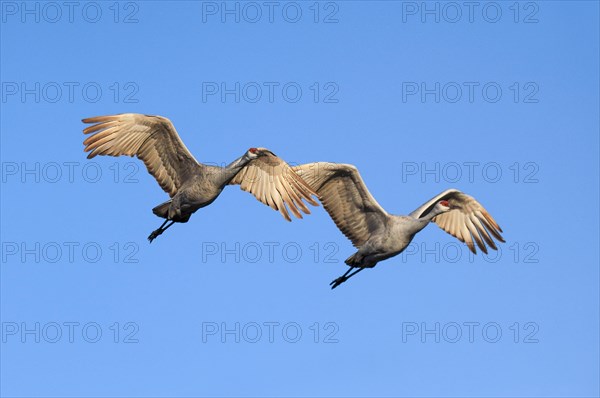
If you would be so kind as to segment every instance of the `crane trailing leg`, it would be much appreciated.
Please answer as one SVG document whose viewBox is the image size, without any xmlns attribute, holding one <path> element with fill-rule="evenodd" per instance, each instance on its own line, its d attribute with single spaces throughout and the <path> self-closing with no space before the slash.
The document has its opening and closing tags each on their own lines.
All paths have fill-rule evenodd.
<svg viewBox="0 0 600 398">
<path fill-rule="evenodd" d="M 175 201 L 172 199 L 153 208 L 153 213 L 161 218 L 165 218 L 165 222 L 157 229 L 152 232 L 148 237 L 150 243 L 172 225 L 176 222 L 185 223 L 189 220 L 193 212 L 197 210 L 195 207 L 190 213 L 189 205 L 183 215 L 180 206 L 180 197 L 176 196 Z M 167 225 L 168 221 L 171 223 Z"/>
<path fill-rule="evenodd" d="M 172 225 L 176 222 L 175 221 L 167 219 L 166 219 L 164 223 L 157 229 L 152 232 L 148 237 L 149 242 L 152 243 L 153 240 L 160 235 L 167 229 Z M 171 223 L 167 225 L 166 225 L 169 221 Z"/>
<path fill-rule="evenodd" d="M 330 283 L 332 290 L 352 277 L 362 270 L 366 268 L 371 268 L 375 266 L 380 259 L 390 257 L 372 252 L 372 246 L 364 245 L 361 249 L 346 259 L 345 263 L 350 267 L 346 273 Z"/>
<path fill-rule="evenodd" d="M 357 267 L 350 266 L 350 267 L 347 272 L 343 275 L 334 280 L 330 283 L 331 289 L 335 289 L 338 286 L 346 281 L 351 277 L 355 275 L 361 271 L 366 268 L 355 268 Z"/>
</svg>

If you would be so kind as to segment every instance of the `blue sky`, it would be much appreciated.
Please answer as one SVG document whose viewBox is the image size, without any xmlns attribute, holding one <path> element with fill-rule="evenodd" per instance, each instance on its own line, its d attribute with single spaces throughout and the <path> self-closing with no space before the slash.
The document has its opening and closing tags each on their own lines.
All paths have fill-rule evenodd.
<svg viewBox="0 0 600 398">
<path fill-rule="evenodd" d="M 471 9 L 463 2 L 276 2 L 272 4 L 227 2 L 77 2 L 73 4 L 1 2 L 1 149 L 2 175 L 1 352 L 0 393 L 5 396 L 599 396 L 598 153 L 599 149 L 598 2 L 479 2 Z M 465 246 L 433 225 L 418 235 L 407 252 L 364 272 L 332 292 L 327 284 L 346 270 L 343 260 L 355 251 L 320 207 L 311 216 L 290 223 L 236 187 L 228 188 L 214 204 L 197 212 L 188 224 L 174 226 L 150 246 L 145 237 L 162 223 L 150 211 L 167 197 L 135 158 L 84 158 L 81 117 L 126 112 L 159 114 L 171 119 L 191 152 L 202 162 L 225 165 L 253 146 L 265 146 L 291 163 L 326 161 L 356 164 L 375 198 L 391 213 L 407 214 L 438 193 L 453 186 L 477 197 L 503 227 L 506 240 L 499 253 L 470 257 Z"/>
</svg>

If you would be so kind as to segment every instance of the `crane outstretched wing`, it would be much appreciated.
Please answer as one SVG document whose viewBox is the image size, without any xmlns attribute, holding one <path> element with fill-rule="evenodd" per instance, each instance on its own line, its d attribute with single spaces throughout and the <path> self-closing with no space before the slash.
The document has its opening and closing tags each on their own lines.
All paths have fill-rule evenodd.
<svg viewBox="0 0 600 398">
<path fill-rule="evenodd" d="M 384 226 L 389 215 L 378 203 L 368 190 L 355 166 L 347 164 L 339 164 L 323 162 L 317 162 L 297 166 L 292 169 L 310 185 L 317 193 L 326 210 L 342 233 L 357 247 L 365 243 L 373 232 Z"/>
<path fill-rule="evenodd" d="M 311 214 L 309 208 L 304 204 L 303 200 L 315 206 L 320 205 L 311 197 L 318 194 L 302 178 L 297 175 L 287 163 L 265 148 L 256 148 L 260 156 L 249 162 L 228 184 L 240 185 L 241 189 L 252 194 L 261 202 L 280 212 L 286 220 L 291 221 L 287 208 L 298 218 L 303 218 L 299 210 L 307 214 Z"/>
<path fill-rule="evenodd" d="M 98 155 L 119 156 L 123 155 L 136 156 L 144 162 L 148 171 L 157 181 L 163 190 L 173 197 L 182 184 L 195 173 L 199 173 L 201 168 L 199 164 L 183 143 L 170 120 L 160 116 L 154 116 L 130 113 L 95 117 L 83 119 L 83 123 L 91 123 L 92 125 L 84 129 L 84 134 L 92 134 L 84 142 L 85 147 L 84 151 L 89 152 L 87 158 L 92 158 Z"/>
<path fill-rule="evenodd" d="M 474 198 L 455 189 L 449 189 L 439 194 L 411 213 L 412 216 L 421 217 L 427 214 L 439 201 L 448 200 L 451 210 L 435 216 L 433 220 L 438 226 L 451 235 L 463 242 L 467 244 L 472 253 L 476 253 L 474 241 L 481 250 L 487 254 L 486 242 L 493 250 L 498 250 L 490 234 L 499 241 L 504 243 L 504 240 L 500 234 L 503 231 L 497 223 L 482 205 Z"/>
</svg>

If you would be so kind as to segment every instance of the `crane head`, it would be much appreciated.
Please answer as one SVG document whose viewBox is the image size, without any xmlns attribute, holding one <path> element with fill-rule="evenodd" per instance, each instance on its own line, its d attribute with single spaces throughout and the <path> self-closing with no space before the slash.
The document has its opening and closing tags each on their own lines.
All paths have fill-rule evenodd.
<svg viewBox="0 0 600 398">
<path fill-rule="evenodd" d="M 435 204 L 431 210 L 427 212 L 427 216 L 431 219 L 432 219 L 438 215 L 447 212 L 451 210 L 451 208 L 450 204 L 448 200 L 441 200 L 436 203 Z"/>
<path fill-rule="evenodd" d="M 246 154 L 248 158 L 253 159 L 257 158 L 258 157 L 260 153 L 258 149 L 253 147 L 251 148 L 249 148 Z"/>
<path fill-rule="evenodd" d="M 452 208 L 448 200 L 442 200 L 437 203 L 438 212 L 441 213 L 443 213 L 451 210 Z"/>
<path fill-rule="evenodd" d="M 258 147 L 260 148 L 251 147 L 253 148 L 249 148 L 246 154 L 247 158 L 254 159 L 258 157 L 271 155 L 272 156 L 276 156 L 276 155 L 266 148 Z"/>
</svg>

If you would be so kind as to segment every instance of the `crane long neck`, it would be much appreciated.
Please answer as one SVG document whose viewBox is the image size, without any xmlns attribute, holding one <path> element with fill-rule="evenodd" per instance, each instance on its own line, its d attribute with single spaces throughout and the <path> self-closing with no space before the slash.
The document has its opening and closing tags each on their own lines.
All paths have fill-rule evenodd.
<svg viewBox="0 0 600 398">
<path fill-rule="evenodd" d="M 436 205 L 432 208 L 426 213 L 417 218 L 412 213 L 411 216 L 413 217 L 417 219 L 417 220 L 429 222 L 433 220 L 433 218 L 440 214 L 448 210 L 446 210 L 441 208 Z"/>
<path fill-rule="evenodd" d="M 430 222 L 435 216 L 439 214 L 440 213 L 434 212 L 433 210 L 418 218 L 418 220 L 423 221 Z"/>
<path fill-rule="evenodd" d="M 403 217 L 407 229 L 409 234 L 413 236 L 420 231 L 426 227 L 432 220 L 436 216 L 441 212 L 435 207 L 421 216 L 416 215 L 414 212 L 407 216 Z"/>
<path fill-rule="evenodd" d="M 228 165 L 223 168 L 222 170 L 223 186 L 229 183 L 241 170 L 243 168 L 252 160 L 245 155 L 243 155 L 232 162 Z"/>
</svg>

